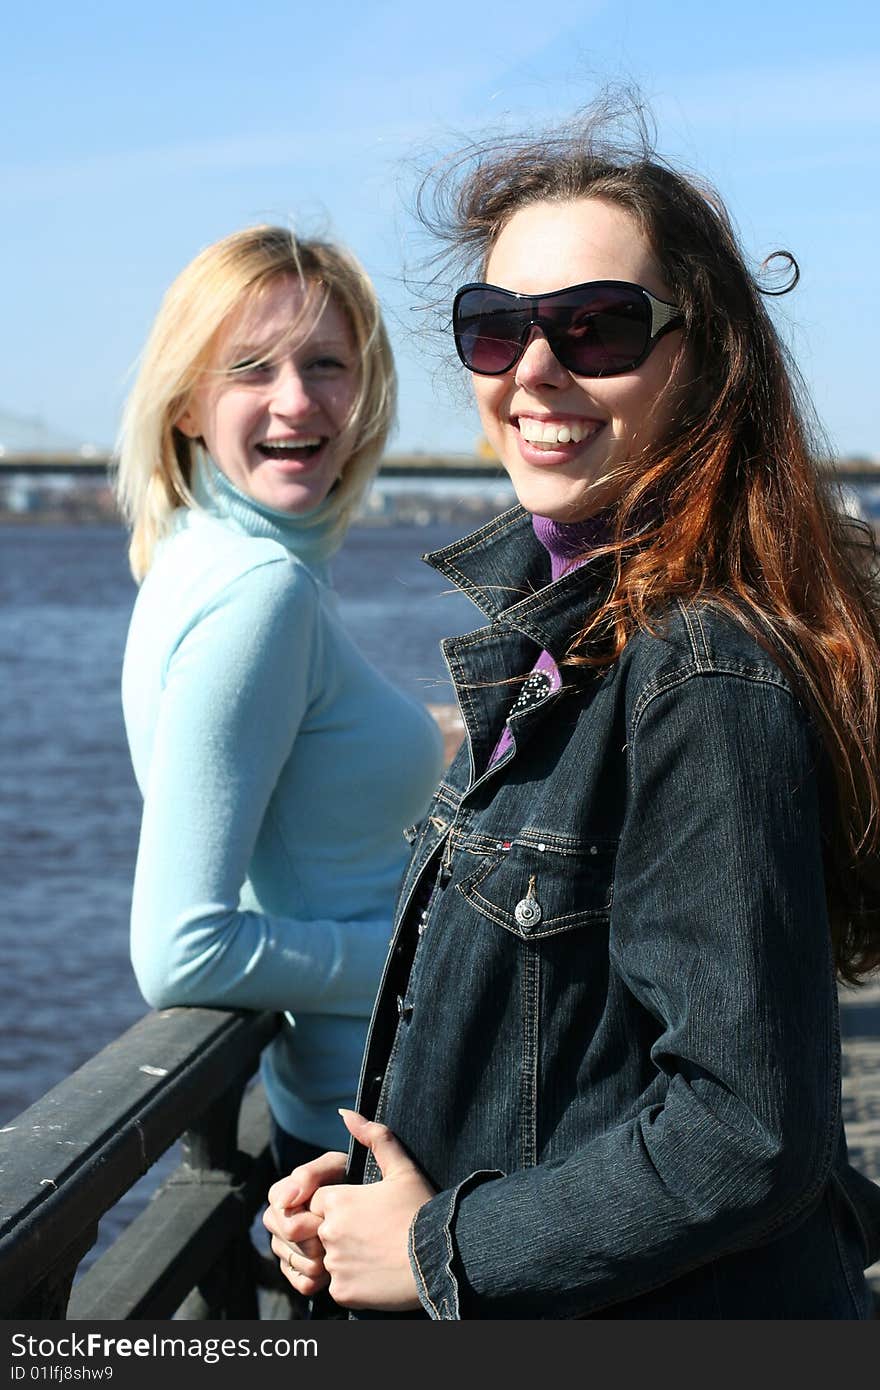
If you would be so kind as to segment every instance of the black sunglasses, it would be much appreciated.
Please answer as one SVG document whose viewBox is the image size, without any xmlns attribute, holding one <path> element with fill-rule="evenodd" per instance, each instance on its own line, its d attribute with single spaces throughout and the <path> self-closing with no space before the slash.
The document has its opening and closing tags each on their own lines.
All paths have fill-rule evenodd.
<svg viewBox="0 0 880 1390">
<path fill-rule="evenodd" d="M 608 280 L 589 282 L 541 295 L 523 295 L 485 283 L 466 284 L 456 292 L 453 307 L 453 331 L 458 355 L 468 370 L 481 375 L 501 375 L 511 370 L 523 355 L 533 326 L 539 327 L 560 364 L 575 375 L 596 378 L 627 373 L 643 363 L 661 336 L 684 322 L 679 308 L 654 296 L 641 286 L 627 282 Z"/>
</svg>

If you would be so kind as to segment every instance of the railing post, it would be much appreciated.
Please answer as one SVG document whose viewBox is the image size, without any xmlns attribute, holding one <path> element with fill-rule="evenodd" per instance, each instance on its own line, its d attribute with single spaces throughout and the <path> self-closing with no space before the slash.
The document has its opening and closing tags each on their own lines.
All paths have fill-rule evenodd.
<svg viewBox="0 0 880 1390">
<path fill-rule="evenodd" d="M 41 1320 L 170 1318 L 201 1280 L 205 1306 L 215 1318 L 258 1318 L 257 1287 L 265 1284 L 249 1227 L 271 1180 L 267 1113 L 261 1087 L 246 1088 L 262 1049 L 278 1030 L 278 1015 L 202 1009 L 171 1009 L 148 1015 L 3 1128 L 0 1138 L 0 1316 Z M 78 1264 L 96 1242 L 100 1219 L 179 1136 L 188 1124 L 182 1167 L 94 1264 L 75 1279 Z"/>
<path fill-rule="evenodd" d="M 239 1112 L 247 1083 L 243 1082 L 219 1097 L 182 1136 L 183 1165 L 174 1179 L 175 1183 L 199 1185 L 219 1183 L 233 1190 L 244 1182 L 243 1157 L 237 1147 Z M 219 1258 L 198 1282 L 186 1301 L 186 1317 L 201 1319 L 255 1319 L 259 1317 L 257 1289 L 257 1256 L 250 1239 L 247 1213 L 242 1203 L 240 1224 L 233 1231 Z"/>
<path fill-rule="evenodd" d="M 96 1222 L 92 1227 L 82 1232 L 78 1241 L 66 1249 L 60 1259 L 45 1275 L 21 1300 L 16 1309 L 16 1316 L 23 1320 L 65 1320 L 72 1287 L 79 1263 L 96 1242 L 98 1235 L 98 1226 Z"/>
</svg>

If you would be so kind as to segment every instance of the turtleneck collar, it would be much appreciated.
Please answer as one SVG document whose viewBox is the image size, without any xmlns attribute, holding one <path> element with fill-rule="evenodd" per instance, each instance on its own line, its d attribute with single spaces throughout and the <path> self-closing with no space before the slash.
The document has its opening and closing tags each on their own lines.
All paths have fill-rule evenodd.
<svg viewBox="0 0 880 1390">
<path fill-rule="evenodd" d="M 195 469 L 192 487 L 193 496 L 199 506 L 211 515 L 221 519 L 237 531 L 251 536 L 276 540 L 294 555 L 325 583 L 329 582 L 329 560 L 341 544 L 342 536 L 333 527 L 335 511 L 329 498 L 307 513 L 295 514 L 278 511 L 262 504 L 238 490 L 208 456 L 202 456 Z"/>
<path fill-rule="evenodd" d="M 583 520 L 568 523 L 556 521 L 548 517 L 532 515 L 533 532 L 549 554 L 551 562 L 551 579 L 555 580 L 582 563 L 593 549 L 607 540 L 610 533 L 611 513 L 609 509 Z"/>
</svg>

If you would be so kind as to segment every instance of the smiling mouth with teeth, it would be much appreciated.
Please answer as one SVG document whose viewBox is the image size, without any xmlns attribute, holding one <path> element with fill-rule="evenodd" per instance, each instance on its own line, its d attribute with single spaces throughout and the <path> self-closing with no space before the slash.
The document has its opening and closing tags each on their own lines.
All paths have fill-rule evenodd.
<svg viewBox="0 0 880 1390">
<path fill-rule="evenodd" d="M 596 434 L 603 427 L 600 421 L 573 421 L 563 424 L 555 424 L 528 417 L 519 417 L 516 423 L 523 438 L 532 445 L 555 446 L 580 443 Z"/>
<path fill-rule="evenodd" d="M 286 439 L 263 441 L 256 446 L 257 450 L 264 458 L 276 461 L 303 461 L 311 458 L 319 451 L 326 441 L 322 436 L 296 439 Z"/>
</svg>

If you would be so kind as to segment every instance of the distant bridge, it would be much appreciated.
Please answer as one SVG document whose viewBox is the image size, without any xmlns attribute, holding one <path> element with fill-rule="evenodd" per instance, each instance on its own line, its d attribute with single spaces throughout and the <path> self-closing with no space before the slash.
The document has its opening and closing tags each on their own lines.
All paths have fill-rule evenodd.
<svg viewBox="0 0 880 1390">
<path fill-rule="evenodd" d="M 13 473 L 25 474 L 29 476 L 56 475 L 88 477 L 107 476 L 113 459 L 111 453 L 84 444 L 75 450 L 24 450 L 13 452 L 0 446 L 0 479 Z M 499 461 L 475 455 L 420 453 L 388 454 L 383 460 L 380 470 L 382 476 L 417 477 L 461 476 L 497 478 L 503 470 Z M 840 479 L 854 485 L 880 483 L 880 458 L 846 457 L 829 462 L 827 469 Z"/>
<path fill-rule="evenodd" d="M 33 477 L 43 475 L 94 477 L 107 476 L 113 460 L 112 452 L 105 447 L 74 440 L 41 417 L 19 415 L 0 409 L 0 480 L 15 472 Z M 385 476 L 411 477 L 466 476 L 491 479 L 503 472 L 502 465 L 492 454 L 485 440 L 480 440 L 474 454 L 416 451 L 388 454 L 383 460 L 379 473 Z M 839 477 L 854 484 L 880 482 L 880 458 L 848 457 L 835 460 L 828 467 Z"/>
<path fill-rule="evenodd" d="M 109 452 L 82 446 L 79 450 L 37 451 L 17 451 L 3 450 L 0 454 L 0 478 L 11 473 L 25 473 L 30 476 L 48 475 L 93 476 L 107 475 L 113 458 Z M 415 453 L 385 456 L 380 471 L 385 476 L 456 476 L 497 477 L 502 470 L 500 462 L 472 455 Z"/>
</svg>

